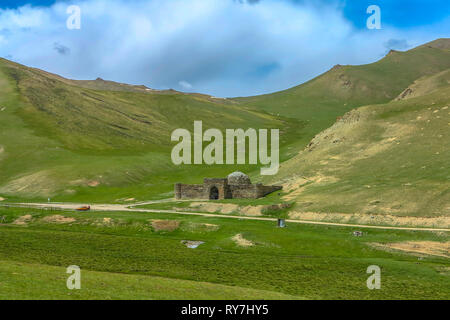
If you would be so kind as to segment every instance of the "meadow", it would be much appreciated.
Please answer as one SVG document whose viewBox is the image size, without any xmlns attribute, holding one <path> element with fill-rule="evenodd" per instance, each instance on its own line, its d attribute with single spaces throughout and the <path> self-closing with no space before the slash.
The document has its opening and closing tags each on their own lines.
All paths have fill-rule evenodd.
<svg viewBox="0 0 450 320">
<path fill-rule="evenodd" d="M 444 257 L 412 254 L 377 249 L 371 244 L 413 241 L 446 242 L 449 236 L 443 233 L 388 230 L 364 230 L 364 237 L 354 237 L 352 228 L 288 224 L 287 228 L 277 228 L 274 222 L 240 220 L 150 213 L 97 212 L 83 213 L 67 211 L 8 208 L 0 208 L 0 215 L 4 219 L 0 229 L 0 268 L 5 271 L 0 279 L 2 298 L 50 298 L 54 299 L 115 298 L 207 299 L 212 298 L 317 299 L 449 299 L 448 259 Z M 87 275 L 81 291 L 68 291 L 64 289 L 66 276 L 64 269 L 70 265 L 78 265 Z M 382 271 L 382 290 L 369 290 L 366 285 L 366 268 L 371 265 L 379 265 Z M 205 242 L 196 249 L 188 249 L 182 240 Z M 236 234 L 246 240 L 242 243 L 236 240 Z"/>
</svg>

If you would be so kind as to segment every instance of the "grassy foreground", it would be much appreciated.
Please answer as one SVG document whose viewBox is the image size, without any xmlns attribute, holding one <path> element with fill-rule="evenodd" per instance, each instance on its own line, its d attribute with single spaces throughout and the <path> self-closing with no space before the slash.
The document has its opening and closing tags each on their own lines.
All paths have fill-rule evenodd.
<svg viewBox="0 0 450 320">
<path fill-rule="evenodd" d="M 256 300 L 279 299 L 286 300 L 299 299 L 298 297 L 267 291 L 221 285 L 212 283 L 199 282 L 166 278 L 140 275 L 88 271 L 82 270 L 82 290 L 67 290 L 66 283 L 68 275 L 65 268 L 52 266 L 4 261 L 0 261 L 0 300 L 42 299 L 65 299 L 69 300 L 84 299 L 98 299 L 107 300 L 111 299 L 152 300 L 165 300 L 169 299 L 182 300 L 186 299 L 203 300 L 207 299 L 228 300 L 236 300 L 241 299 Z"/>
<path fill-rule="evenodd" d="M 409 241 L 432 241 L 436 243 L 448 241 L 448 235 L 444 233 L 374 230 L 365 231 L 363 237 L 353 237 L 352 228 L 299 225 L 290 224 L 286 229 L 277 229 L 272 222 L 231 220 L 209 217 L 184 216 L 173 214 L 122 213 L 108 212 L 82 213 L 24 209 L 1 209 L 0 214 L 4 222 L 0 227 L 0 269 L 11 273 L 30 274 L 30 278 L 5 276 L 0 280 L 3 297 L 40 298 L 47 288 L 56 288 L 51 298 L 128 298 L 141 297 L 171 299 L 182 298 L 270 298 L 303 297 L 309 299 L 449 299 L 449 260 L 444 257 L 426 255 L 418 256 L 399 252 L 376 249 L 372 244 L 395 243 Z M 86 273 L 86 287 L 79 292 L 70 296 L 64 291 L 65 267 L 78 264 Z M 371 265 L 379 265 L 382 271 L 382 290 L 368 290 L 366 268 Z M 197 249 L 188 249 L 182 240 L 204 241 Z M 137 282 L 140 289 L 130 294 Z M 159 293 L 152 293 L 156 287 L 161 289 Z M 41 280 L 44 289 L 37 289 Z"/>
</svg>

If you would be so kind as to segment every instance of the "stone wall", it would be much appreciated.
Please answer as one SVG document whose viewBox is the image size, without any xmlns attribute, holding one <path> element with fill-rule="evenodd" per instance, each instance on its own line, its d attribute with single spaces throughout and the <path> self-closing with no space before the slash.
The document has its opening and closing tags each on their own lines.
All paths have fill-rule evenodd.
<svg viewBox="0 0 450 320">
<path fill-rule="evenodd" d="M 237 199 L 241 198 L 246 199 L 256 199 L 257 197 L 257 190 L 256 185 L 249 184 L 251 185 L 230 185 L 230 190 L 232 197 L 232 198 Z"/>
<path fill-rule="evenodd" d="M 180 184 L 176 184 L 175 187 L 175 198 L 178 199 L 204 199 L 204 186 L 202 185 L 192 185 Z"/>
<path fill-rule="evenodd" d="M 175 184 L 175 199 L 204 199 L 206 200 L 210 198 L 211 189 L 215 187 L 218 189 L 219 199 L 255 199 L 263 197 L 271 193 L 282 189 L 282 186 L 265 186 L 261 184 L 235 185 L 228 185 L 227 180 L 225 179 L 205 179 L 203 184 L 190 185 L 184 184 Z"/>
</svg>

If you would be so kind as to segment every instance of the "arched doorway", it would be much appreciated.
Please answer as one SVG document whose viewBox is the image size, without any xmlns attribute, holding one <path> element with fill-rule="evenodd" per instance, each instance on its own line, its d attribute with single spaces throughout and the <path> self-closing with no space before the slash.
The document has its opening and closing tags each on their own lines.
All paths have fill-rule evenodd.
<svg viewBox="0 0 450 320">
<path fill-rule="evenodd" d="M 218 200 L 219 198 L 219 192 L 218 188 L 214 186 L 210 190 L 210 200 Z"/>
</svg>

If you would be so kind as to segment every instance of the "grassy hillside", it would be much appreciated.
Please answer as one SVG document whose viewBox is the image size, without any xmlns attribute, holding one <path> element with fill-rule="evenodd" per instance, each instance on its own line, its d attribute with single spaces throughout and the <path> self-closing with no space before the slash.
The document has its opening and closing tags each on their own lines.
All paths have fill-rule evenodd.
<svg viewBox="0 0 450 320">
<path fill-rule="evenodd" d="M 351 111 L 330 128 L 316 136 L 306 149 L 290 160 L 283 164 L 278 178 L 284 180 L 289 193 L 285 198 L 298 202 L 294 211 L 301 212 L 386 214 L 395 216 L 448 217 L 442 220 L 442 225 L 450 226 L 450 177 L 448 167 L 450 156 L 449 144 L 450 112 L 450 92 L 449 75 L 448 71 L 416 82 L 414 92 L 424 92 L 422 96 L 376 105 L 367 106 Z"/>
<path fill-rule="evenodd" d="M 245 98 L 239 98 L 235 100 L 245 105 L 259 110 L 263 110 L 269 113 L 298 119 L 305 122 L 305 126 L 299 129 L 302 143 L 306 144 L 319 132 L 329 127 L 335 122 L 336 118 L 357 107 L 373 104 L 385 103 L 395 98 L 416 80 L 423 76 L 432 75 L 450 68 L 450 39 L 440 39 L 406 52 L 392 51 L 385 57 L 378 62 L 366 65 L 352 66 L 336 66 L 324 74 L 302 85 L 283 91 L 271 94 Z"/>
<path fill-rule="evenodd" d="M 172 92 L 143 93 L 114 90 L 95 90 L 67 84 L 66 81 L 60 81 L 39 70 L 28 68 L 3 60 L 1 70 L 21 95 L 22 108 L 15 107 L 16 111 L 25 121 L 28 126 L 32 128 L 41 136 L 49 137 L 62 143 L 65 148 L 74 151 L 85 151 L 91 154 L 110 151 L 111 154 L 124 153 L 131 154 L 144 153 L 150 151 L 169 151 L 170 133 L 177 128 L 192 128 L 194 120 L 202 120 L 206 129 L 212 127 L 224 130 L 228 126 L 247 127 L 251 125 L 257 128 L 281 126 L 282 122 L 263 114 L 248 111 L 222 100 L 214 101 L 198 95 L 191 95 Z"/>
<path fill-rule="evenodd" d="M 185 94 L 169 91 L 159 92 L 142 92 L 115 89 L 121 84 L 112 84 L 108 91 L 90 89 L 91 82 L 84 83 L 82 87 L 69 80 L 38 70 L 29 68 L 4 60 L 0 60 L 0 147 L 0 196 L 10 199 L 23 198 L 89 201 L 115 201 L 121 198 L 132 198 L 167 197 L 175 181 L 198 182 L 205 176 L 224 176 L 235 169 L 251 172 L 258 166 L 214 167 L 196 166 L 196 175 L 192 175 L 192 167 L 175 167 L 170 160 L 171 149 L 175 144 L 170 142 L 171 132 L 178 128 L 192 129 L 194 120 L 203 120 L 204 130 L 212 127 L 224 130 L 228 128 L 282 128 L 281 144 L 286 144 L 295 138 L 290 127 L 297 125 L 295 121 L 274 117 L 263 113 L 247 110 L 225 100 L 196 94 Z"/>
<path fill-rule="evenodd" d="M 425 76 L 417 80 L 400 94 L 395 100 L 400 100 L 409 99 L 415 97 L 423 96 L 424 95 L 429 94 L 441 88 L 449 86 L 450 82 L 450 69 L 448 69 L 431 76 Z"/>
</svg>

